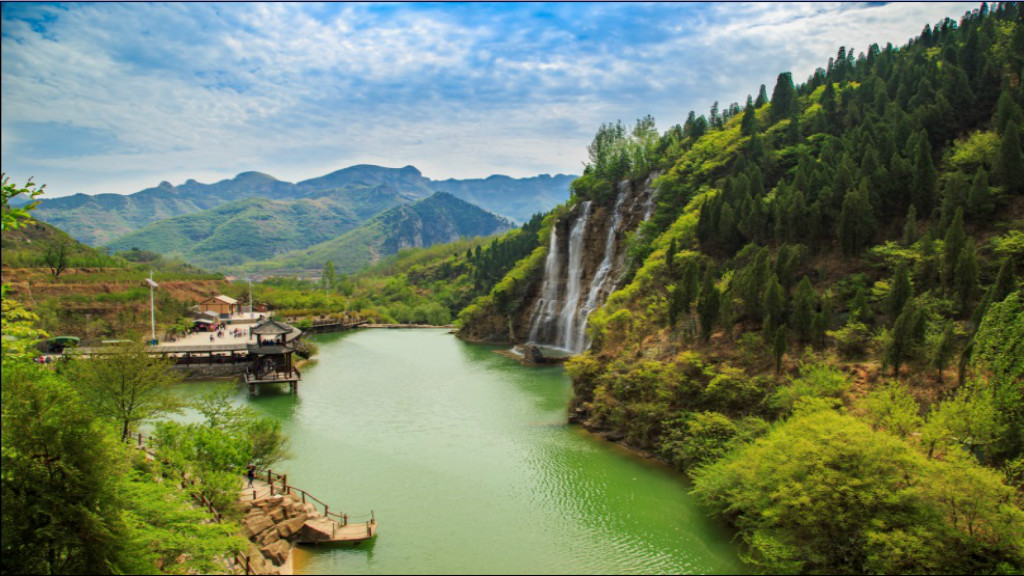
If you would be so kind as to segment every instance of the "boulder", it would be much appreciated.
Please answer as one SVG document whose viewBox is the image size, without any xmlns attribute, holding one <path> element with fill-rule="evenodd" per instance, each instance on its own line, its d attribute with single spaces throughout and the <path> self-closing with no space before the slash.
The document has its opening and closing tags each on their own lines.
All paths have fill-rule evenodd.
<svg viewBox="0 0 1024 576">
<path fill-rule="evenodd" d="M 271 528 L 263 533 L 260 537 L 259 542 L 261 546 L 267 546 L 281 539 L 280 531 L 276 528 Z"/>
<path fill-rule="evenodd" d="M 269 510 L 269 516 L 272 521 L 276 524 L 281 522 L 286 519 L 286 514 L 285 510 L 281 507 L 277 507 Z"/>
<path fill-rule="evenodd" d="M 270 544 L 261 548 L 260 550 L 263 556 L 271 561 L 276 566 L 280 566 L 284 563 L 288 556 L 291 548 L 287 541 L 282 540 L 278 540 Z"/>
<path fill-rule="evenodd" d="M 274 525 L 270 518 L 263 514 L 255 514 L 246 517 L 243 521 L 243 526 L 246 537 L 252 539 Z"/>
<path fill-rule="evenodd" d="M 307 517 L 304 513 L 283 522 L 277 525 L 277 530 L 282 538 L 289 538 L 300 531 L 305 524 Z"/>
</svg>

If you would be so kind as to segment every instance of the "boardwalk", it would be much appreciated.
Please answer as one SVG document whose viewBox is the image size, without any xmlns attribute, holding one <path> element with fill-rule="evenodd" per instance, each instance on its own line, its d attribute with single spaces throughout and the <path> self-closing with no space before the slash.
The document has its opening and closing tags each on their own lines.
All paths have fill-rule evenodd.
<svg viewBox="0 0 1024 576">
<path fill-rule="evenodd" d="M 272 474 L 273 484 L 263 479 L 256 479 L 250 489 L 247 481 L 243 483 L 243 487 L 239 494 L 239 501 L 246 505 L 257 504 L 275 498 L 290 499 L 305 506 L 308 514 L 302 529 L 297 532 L 296 544 L 322 544 L 345 543 L 357 544 L 376 537 L 378 524 L 371 513 L 367 522 L 350 522 L 347 514 L 329 511 L 328 506 L 305 491 L 286 484 L 284 477 Z M 267 476 L 260 473 L 261 478 Z"/>
</svg>

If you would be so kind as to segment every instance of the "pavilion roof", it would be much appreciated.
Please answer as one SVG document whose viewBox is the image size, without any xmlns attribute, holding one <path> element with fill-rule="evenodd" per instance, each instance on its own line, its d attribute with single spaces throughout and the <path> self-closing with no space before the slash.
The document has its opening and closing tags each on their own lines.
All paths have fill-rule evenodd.
<svg viewBox="0 0 1024 576">
<path fill-rule="evenodd" d="M 265 319 L 249 330 L 251 334 L 266 336 L 273 336 L 285 334 L 290 334 L 294 329 L 292 326 L 282 322 L 271 319 Z"/>
</svg>

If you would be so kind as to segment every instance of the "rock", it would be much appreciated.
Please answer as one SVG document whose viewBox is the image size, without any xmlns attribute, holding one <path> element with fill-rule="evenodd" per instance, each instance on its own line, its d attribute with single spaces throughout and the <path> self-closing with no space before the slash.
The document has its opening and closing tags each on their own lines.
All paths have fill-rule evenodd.
<svg viewBox="0 0 1024 576">
<path fill-rule="evenodd" d="M 243 525 L 246 537 L 252 539 L 274 525 L 270 518 L 262 514 L 247 516 L 243 521 Z"/>
<path fill-rule="evenodd" d="M 290 545 L 285 540 L 278 540 L 260 549 L 262 555 L 271 561 L 275 566 L 281 566 L 287 558 L 290 552 Z"/>
<path fill-rule="evenodd" d="M 260 546 L 267 546 L 281 539 L 281 536 L 277 528 L 271 528 L 262 534 L 260 538 Z"/>
<path fill-rule="evenodd" d="M 280 507 L 278 507 L 269 511 L 269 515 L 271 520 L 276 524 L 282 522 L 286 517 L 286 513 L 284 509 Z"/>
<path fill-rule="evenodd" d="M 307 517 L 304 513 L 299 515 L 284 522 L 277 525 L 277 530 L 282 538 L 289 538 L 300 531 L 305 524 Z"/>
</svg>

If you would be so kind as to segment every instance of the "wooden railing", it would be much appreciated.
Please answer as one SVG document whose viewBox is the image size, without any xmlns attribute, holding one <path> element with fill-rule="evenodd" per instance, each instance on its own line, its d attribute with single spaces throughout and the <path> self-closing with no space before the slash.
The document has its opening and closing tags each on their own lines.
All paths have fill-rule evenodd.
<svg viewBox="0 0 1024 576">
<path fill-rule="evenodd" d="M 317 498 L 305 490 L 288 484 L 287 479 L 287 474 L 279 474 L 267 469 L 256 469 L 261 481 L 264 475 L 269 486 L 270 496 L 296 493 L 300 495 L 303 504 L 310 502 L 320 505 L 323 509 L 323 516 L 329 519 L 334 518 L 342 526 L 348 526 L 350 518 L 349 514 L 331 512 L 328 504 Z M 375 512 L 371 510 L 369 514 L 359 516 L 358 518 L 368 517 L 368 523 L 375 523 Z M 253 500 L 257 499 L 257 492 L 253 489 Z"/>
</svg>

